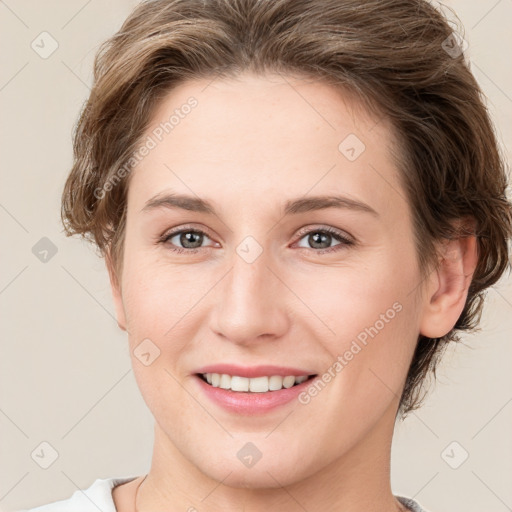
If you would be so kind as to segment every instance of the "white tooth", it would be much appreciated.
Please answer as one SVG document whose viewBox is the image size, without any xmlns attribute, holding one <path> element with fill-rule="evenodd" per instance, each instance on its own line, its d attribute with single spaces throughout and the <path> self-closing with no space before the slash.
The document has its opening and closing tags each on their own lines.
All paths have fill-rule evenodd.
<svg viewBox="0 0 512 512">
<path fill-rule="evenodd" d="M 227 374 L 221 374 L 220 377 L 220 382 L 219 387 L 225 389 L 230 389 L 231 387 L 231 376 Z"/>
<path fill-rule="evenodd" d="M 282 376 L 271 376 L 269 379 L 269 390 L 279 390 L 282 388 L 283 378 Z"/>
<path fill-rule="evenodd" d="M 284 377 L 280 376 L 249 378 L 238 376 L 231 376 L 227 374 L 207 373 L 203 375 L 208 383 L 215 387 L 219 387 L 223 389 L 230 390 L 237 392 L 261 392 L 276 391 L 284 388 L 288 388 L 301 383 L 307 380 L 308 376 L 288 376 Z"/>
<path fill-rule="evenodd" d="M 249 379 L 249 390 L 253 392 L 266 392 L 269 390 L 268 383 L 269 379 L 265 375 L 264 377 L 260 377 L 254 378 Z"/>
<path fill-rule="evenodd" d="M 295 377 L 293 376 L 285 376 L 283 380 L 283 387 L 285 388 L 289 388 L 293 386 L 295 382 Z"/>
<path fill-rule="evenodd" d="M 234 391 L 249 391 L 249 378 L 237 376 L 232 376 L 231 379 L 231 389 Z"/>
</svg>

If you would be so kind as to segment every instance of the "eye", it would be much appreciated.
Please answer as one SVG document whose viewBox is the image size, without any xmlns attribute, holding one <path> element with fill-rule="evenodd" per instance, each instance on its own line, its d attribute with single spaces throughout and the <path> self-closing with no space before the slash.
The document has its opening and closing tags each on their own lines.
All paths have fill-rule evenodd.
<svg viewBox="0 0 512 512">
<path fill-rule="evenodd" d="M 342 232 L 330 227 L 324 227 L 322 228 L 310 229 L 304 232 L 300 233 L 302 235 L 300 241 L 305 240 L 306 246 L 302 245 L 298 246 L 302 248 L 310 248 L 321 254 L 328 252 L 332 252 L 344 249 L 348 246 L 352 246 L 356 243 Z M 332 246 L 331 243 L 335 241 L 339 242 Z"/>
<path fill-rule="evenodd" d="M 159 241 L 169 246 L 170 250 L 180 253 L 184 252 L 193 253 L 197 252 L 201 248 L 205 238 L 209 238 L 205 232 L 197 229 L 181 229 L 179 230 L 170 232 L 163 235 Z"/>
<path fill-rule="evenodd" d="M 347 247 L 355 245 L 354 241 L 341 231 L 328 227 L 323 227 L 307 230 L 303 230 L 299 233 L 301 237 L 299 241 L 305 240 L 306 246 L 298 244 L 299 248 L 311 249 L 320 254 L 342 250 Z M 203 244 L 206 239 L 210 239 L 207 233 L 199 229 L 181 228 L 182 229 L 165 233 L 158 241 L 164 244 L 172 251 L 179 253 L 185 253 L 193 254 L 204 248 Z M 332 246 L 332 242 L 337 242 Z"/>
</svg>

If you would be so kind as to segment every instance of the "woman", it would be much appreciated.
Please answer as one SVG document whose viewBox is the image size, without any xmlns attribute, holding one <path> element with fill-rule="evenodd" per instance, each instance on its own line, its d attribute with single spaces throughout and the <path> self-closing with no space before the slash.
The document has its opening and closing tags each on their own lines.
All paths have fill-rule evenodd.
<svg viewBox="0 0 512 512">
<path fill-rule="evenodd" d="M 415 500 L 393 495 L 390 484 L 390 449 L 395 421 L 421 405 L 425 382 L 447 344 L 477 325 L 484 290 L 496 282 L 507 268 L 512 224 L 504 168 L 481 94 L 448 23 L 428 2 L 415 0 L 309 0 L 157 0 L 141 3 L 97 55 L 94 86 L 75 133 L 75 162 L 64 191 L 62 209 L 66 232 L 90 237 L 106 257 L 119 327 L 127 332 L 134 373 L 143 397 L 156 420 L 152 464 L 148 475 L 101 480 L 67 500 L 33 509 L 42 512 L 61 510 L 139 512 L 160 510 L 255 511 L 424 511 Z"/>
</svg>

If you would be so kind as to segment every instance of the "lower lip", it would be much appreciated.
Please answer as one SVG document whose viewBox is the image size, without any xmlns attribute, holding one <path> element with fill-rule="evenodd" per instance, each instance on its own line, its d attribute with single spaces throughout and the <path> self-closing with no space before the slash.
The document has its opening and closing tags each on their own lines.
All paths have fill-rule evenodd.
<svg viewBox="0 0 512 512">
<path fill-rule="evenodd" d="M 290 388 L 284 388 L 280 390 L 257 393 L 258 392 L 238 392 L 212 386 L 206 382 L 196 374 L 195 377 L 200 387 L 208 398 L 228 411 L 240 414 L 254 415 L 267 412 L 292 401 L 314 381 L 315 377 L 310 378 L 303 382 Z"/>
</svg>

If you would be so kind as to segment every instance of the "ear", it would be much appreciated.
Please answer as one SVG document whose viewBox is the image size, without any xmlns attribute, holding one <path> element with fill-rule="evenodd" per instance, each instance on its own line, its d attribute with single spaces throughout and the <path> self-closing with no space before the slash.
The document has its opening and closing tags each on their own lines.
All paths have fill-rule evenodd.
<svg viewBox="0 0 512 512">
<path fill-rule="evenodd" d="M 110 249 L 108 249 L 105 254 L 105 261 L 109 276 L 111 288 L 114 304 L 116 311 L 117 322 L 120 329 L 126 331 L 126 319 L 122 297 L 120 276 L 118 276 L 111 256 Z"/>
<path fill-rule="evenodd" d="M 439 267 L 431 273 L 426 287 L 427 292 L 420 324 L 420 334 L 430 338 L 438 338 L 443 336 L 451 330 L 460 316 L 464 308 L 468 292 L 478 260 L 478 248 L 475 234 L 445 241 L 441 245 L 439 252 Z"/>
</svg>

